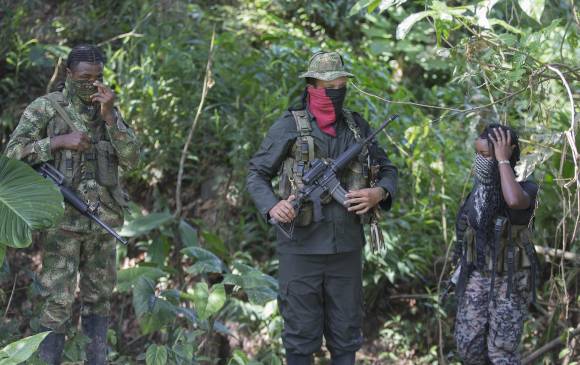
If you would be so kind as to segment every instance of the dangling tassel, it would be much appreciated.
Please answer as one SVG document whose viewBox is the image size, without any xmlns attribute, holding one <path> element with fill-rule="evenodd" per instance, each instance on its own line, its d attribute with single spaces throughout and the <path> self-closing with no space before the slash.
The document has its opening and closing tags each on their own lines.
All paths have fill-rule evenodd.
<svg viewBox="0 0 580 365">
<path fill-rule="evenodd" d="M 377 209 L 373 209 L 370 225 L 371 243 L 371 249 L 374 254 L 381 252 L 385 249 L 384 239 L 382 231 L 378 225 L 379 218 L 379 214 Z"/>
</svg>

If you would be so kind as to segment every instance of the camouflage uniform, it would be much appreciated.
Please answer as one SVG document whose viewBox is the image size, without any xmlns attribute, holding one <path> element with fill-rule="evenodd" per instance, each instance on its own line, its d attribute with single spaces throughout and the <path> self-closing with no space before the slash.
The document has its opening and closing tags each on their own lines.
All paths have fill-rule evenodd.
<svg viewBox="0 0 580 365">
<path fill-rule="evenodd" d="M 458 233 L 458 238 L 461 234 L 465 240 L 464 257 L 465 261 L 461 265 L 468 268 L 464 290 L 459 288 L 464 286 L 458 283 L 458 306 L 455 325 L 455 339 L 458 352 L 465 364 L 474 365 L 491 363 L 495 365 L 520 364 L 520 355 L 518 349 L 521 338 L 531 292 L 535 285 L 535 269 L 537 265 L 535 257 L 528 257 L 524 247 L 531 245 L 532 234 L 528 227 L 533 216 L 538 188 L 534 182 L 525 181 L 519 183 L 530 198 L 530 207 L 526 209 L 508 209 L 510 220 L 503 227 L 498 241 L 499 252 L 496 262 L 496 276 L 492 278 L 493 266 L 490 251 L 486 253 L 484 266 L 477 268 L 475 230 L 468 226 L 464 234 Z M 513 272 L 511 293 L 508 294 L 509 273 L 508 248 L 510 240 L 514 247 Z M 459 216 L 472 206 L 471 194 L 461 208 Z"/>
<path fill-rule="evenodd" d="M 118 179 L 118 165 L 130 170 L 139 160 L 139 147 L 134 133 L 125 123 L 117 110 L 117 122 L 110 126 L 105 123 L 100 114 L 100 105 L 87 106 L 72 94 L 68 86 L 63 92 L 55 92 L 36 99 L 25 110 L 17 127 L 13 133 L 5 151 L 7 156 L 25 161 L 32 165 L 49 162 L 56 166 L 79 197 L 86 201 L 97 204 L 99 218 L 114 228 L 123 224 L 123 209 L 126 204 L 126 198 L 120 187 Z M 80 285 L 83 304 L 83 315 L 93 314 L 107 316 L 110 309 L 110 298 L 116 279 L 115 257 L 116 253 L 115 241 L 98 226 L 66 204 L 64 218 L 57 228 L 49 230 L 44 247 L 43 265 L 40 277 L 42 295 L 46 299 L 40 320 L 40 325 L 63 333 L 70 318 L 77 280 L 77 271 L 80 271 Z M 82 153 L 69 150 L 50 151 L 50 137 L 71 133 L 72 129 L 56 110 L 53 101 L 58 103 L 70 118 L 76 130 L 86 133 L 92 143 L 90 149 Z M 32 145 L 32 152 L 25 155 L 28 145 Z"/>
<path fill-rule="evenodd" d="M 524 320 L 527 315 L 527 310 L 529 294 L 529 272 L 521 271 L 514 275 L 514 291 L 510 298 L 506 298 L 507 284 L 507 276 L 497 276 L 495 282 L 493 293 L 493 298 L 489 299 L 490 289 L 490 277 L 474 270 L 470 277 L 464 293 L 459 304 L 455 326 L 455 339 L 459 353 L 465 364 L 475 365 L 480 364 L 487 364 L 489 360 L 495 365 L 511 365 L 520 363 L 520 357 L 517 350 L 521 338 Z"/>
</svg>

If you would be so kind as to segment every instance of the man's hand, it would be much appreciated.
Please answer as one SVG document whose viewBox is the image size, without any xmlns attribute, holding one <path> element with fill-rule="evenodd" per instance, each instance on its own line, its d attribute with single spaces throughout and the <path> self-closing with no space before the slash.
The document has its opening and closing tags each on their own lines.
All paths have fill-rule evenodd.
<svg viewBox="0 0 580 365">
<path fill-rule="evenodd" d="M 506 160 L 510 160 L 514 146 L 512 146 L 512 143 L 510 131 L 504 132 L 504 130 L 499 128 L 494 128 L 492 134 L 491 132 L 488 136 L 492 142 L 494 149 L 495 157 L 497 161 Z"/>
<path fill-rule="evenodd" d="M 109 88 L 99 81 L 95 81 L 94 84 L 99 91 L 91 96 L 91 102 L 99 102 L 101 105 L 101 114 L 103 118 L 107 123 L 107 124 L 112 125 L 115 121 L 114 104 L 116 97 L 115 93 Z"/>
<path fill-rule="evenodd" d="M 83 132 L 77 131 L 71 133 L 52 137 L 50 142 L 51 146 L 51 150 L 69 149 L 70 150 L 81 151 L 79 152 L 86 151 L 90 146 L 91 142 L 87 135 Z"/>
<path fill-rule="evenodd" d="M 368 188 L 357 190 L 349 191 L 346 195 L 347 199 L 345 205 L 348 209 L 348 211 L 352 211 L 359 215 L 365 214 L 371 209 L 376 206 L 379 202 L 385 198 L 385 192 L 383 188 L 379 187 L 374 187 L 372 188 Z"/>
<path fill-rule="evenodd" d="M 288 223 L 292 221 L 296 217 L 296 213 L 293 207 L 291 202 L 295 199 L 295 195 L 291 195 L 287 200 L 282 200 L 277 203 L 274 207 L 270 209 L 269 214 L 270 217 L 281 223 Z"/>
</svg>

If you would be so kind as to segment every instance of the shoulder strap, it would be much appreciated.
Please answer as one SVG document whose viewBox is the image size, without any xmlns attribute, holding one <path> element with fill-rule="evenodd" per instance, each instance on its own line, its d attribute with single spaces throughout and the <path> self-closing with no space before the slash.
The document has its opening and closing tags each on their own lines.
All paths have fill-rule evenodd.
<svg viewBox="0 0 580 365">
<path fill-rule="evenodd" d="M 362 138 L 360 129 L 355 120 L 353 115 L 351 111 L 344 109 L 343 108 L 343 113 L 345 117 L 345 120 L 349 128 L 354 135 L 356 141 L 359 142 L 363 140 Z"/>
<path fill-rule="evenodd" d="M 297 130 L 299 133 L 299 141 L 297 141 L 297 152 L 296 154 L 297 160 L 305 163 L 311 161 L 315 158 L 314 153 L 314 141 L 312 135 L 312 129 L 308 115 L 306 110 L 293 110 L 292 113 L 296 124 Z"/>
<path fill-rule="evenodd" d="M 64 110 L 60 104 L 61 99 L 63 98 L 59 98 L 59 93 L 62 97 L 62 94 L 58 92 L 54 92 L 46 95 L 45 96 L 51 103 L 51 104 L 62 118 L 63 118 L 66 123 L 71 129 L 74 132 L 80 131 L 79 130 L 74 124 L 67 112 Z"/>
</svg>

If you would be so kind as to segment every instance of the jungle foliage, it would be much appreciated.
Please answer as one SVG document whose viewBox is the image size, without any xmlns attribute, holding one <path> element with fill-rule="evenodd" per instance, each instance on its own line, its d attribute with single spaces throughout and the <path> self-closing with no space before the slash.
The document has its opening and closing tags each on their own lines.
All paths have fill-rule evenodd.
<svg viewBox="0 0 580 365">
<path fill-rule="evenodd" d="M 247 163 L 272 123 L 285 109 L 298 102 L 305 86 L 296 76 L 305 69 L 312 51 L 338 49 L 356 79 L 348 85 L 348 108 L 359 111 L 375 127 L 391 113 L 402 116 L 378 139 L 400 171 L 400 191 L 393 209 L 385 215 L 382 224 L 387 248 L 379 254 L 365 253 L 364 285 L 366 306 L 365 343 L 359 357 L 362 364 L 423 364 L 457 362 L 452 339 L 454 301 L 438 302 L 438 292 L 449 271 L 448 258 L 454 239 L 454 220 L 459 204 L 469 190 L 474 138 L 485 123 L 501 122 L 519 130 L 523 147 L 520 177 L 534 179 L 541 187 L 535 219 L 534 244 L 578 255 L 578 223 L 580 200 L 577 133 L 580 68 L 578 5 L 572 0 L 486 0 L 482 2 L 381 0 L 293 1 L 286 0 L 152 1 L 85 1 L 0 0 L 0 151 L 5 145 L 27 103 L 44 93 L 58 57 L 65 57 L 71 46 L 83 42 L 100 44 L 108 58 L 104 79 L 117 93 L 119 107 L 142 141 L 142 160 L 138 169 L 123 173 L 133 203 L 122 232 L 130 241 L 129 247 L 118 247 L 119 275 L 109 339 L 111 363 L 181 364 L 204 363 L 236 364 L 281 364 L 283 352 L 280 336 L 283 324 L 275 303 L 277 287 L 273 228 L 260 218 L 244 188 Z M 579 262 L 544 254 L 538 303 L 532 307 L 523 338 L 524 355 L 560 337 L 560 344 L 538 358 L 544 363 L 577 363 L 580 349 L 571 333 L 580 321 Z M 1 274 L 4 317 L 0 325 L 0 342 L 4 345 L 33 333 L 38 291 L 33 282 L 42 236 L 31 248 L 9 251 Z M 65 355 L 68 361 L 82 361 L 84 337 L 71 329 Z M 180 178 L 183 182 L 178 199 L 175 193 Z M 319 353 L 318 363 L 325 364 L 325 352 Z M 190 132 L 192 145 L 183 150 Z M 4 182 L 0 173 L 0 202 Z"/>
</svg>

